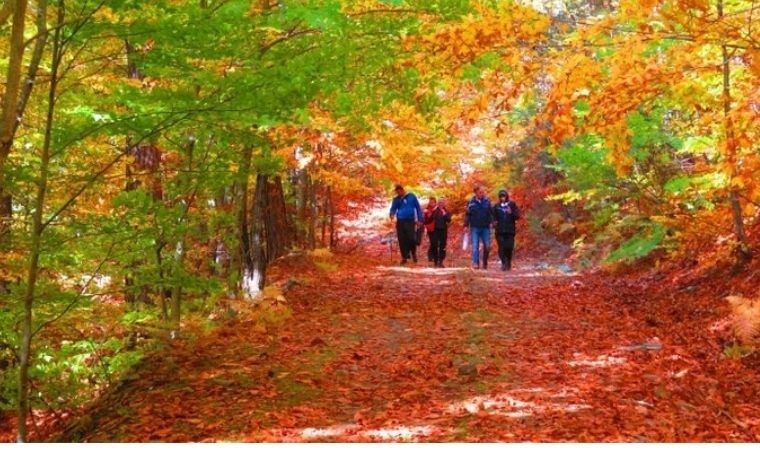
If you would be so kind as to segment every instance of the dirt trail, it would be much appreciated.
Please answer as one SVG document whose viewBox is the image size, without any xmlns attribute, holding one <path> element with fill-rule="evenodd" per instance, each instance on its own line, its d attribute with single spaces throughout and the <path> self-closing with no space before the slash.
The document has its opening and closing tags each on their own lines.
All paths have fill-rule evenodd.
<svg viewBox="0 0 760 450">
<path fill-rule="evenodd" d="M 339 260 L 318 280 L 290 290 L 287 294 L 293 317 L 264 334 L 242 320 L 226 325 L 199 342 L 179 344 L 147 362 L 139 377 L 94 416 L 94 431 L 82 439 L 88 441 L 630 441 L 756 440 L 759 430 L 752 404 L 730 407 L 715 398 L 716 387 L 698 356 L 631 313 L 624 301 L 642 294 L 636 287 L 610 287 L 609 281 L 548 270 L 538 271 L 531 262 L 521 262 L 513 272 L 426 268 L 421 265 L 403 268 Z M 734 395 L 751 394 L 746 385 Z"/>
</svg>

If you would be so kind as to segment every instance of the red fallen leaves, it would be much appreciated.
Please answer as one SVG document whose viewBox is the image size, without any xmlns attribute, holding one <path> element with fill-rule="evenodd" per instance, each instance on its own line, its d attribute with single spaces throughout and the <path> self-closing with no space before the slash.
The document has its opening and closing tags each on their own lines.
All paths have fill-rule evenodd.
<svg viewBox="0 0 760 450">
<path fill-rule="evenodd" d="M 489 288 L 467 295 L 457 283 L 458 274 L 434 275 L 424 271 L 380 270 L 354 259 L 340 269 L 291 290 L 287 298 L 294 315 L 265 337 L 234 321 L 194 344 L 176 344 L 167 355 L 155 355 L 119 398 L 118 404 L 102 405 L 97 411 L 97 427 L 85 440 L 172 441 L 367 441 L 390 440 L 464 441 L 753 441 L 760 438 L 760 374 L 740 360 L 721 358 L 721 347 L 707 330 L 709 323 L 721 317 L 720 297 L 679 291 L 673 286 L 660 286 L 588 274 L 579 285 L 574 278 L 540 276 L 524 269 L 509 274 L 509 282 L 489 281 Z M 713 279 L 705 290 L 721 289 Z M 503 274 L 493 271 L 487 275 L 498 280 Z"/>
</svg>

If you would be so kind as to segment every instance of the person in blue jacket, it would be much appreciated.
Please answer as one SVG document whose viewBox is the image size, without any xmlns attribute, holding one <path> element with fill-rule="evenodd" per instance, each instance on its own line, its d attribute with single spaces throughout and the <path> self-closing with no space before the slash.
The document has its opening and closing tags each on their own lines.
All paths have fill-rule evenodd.
<svg viewBox="0 0 760 450">
<path fill-rule="evenodd" d="M 511 270 L 515 236 L 516 232 L 516 220 L 520 218 L 520 212 L 515 202 L 510 200 L 508 192 L 503 189 L 499 193 L 499 202 L 493 208 L 493 213 L 495 233 L 498 246 L 498 251 L 501 262 L 501 271 Z"/>
<path fill-rule="evenodd" d="M 491 226 L 493 220 L 491 203 L 485 195 L 484 190 L 481 186 L 477 186 L 473 189 L 475 194 L 467 205 L 465 216 L 465 231 L 469 229 L 471 236 L 471 245 L 472 265 L 474 269 L 480 268 L 480 254 L 479 245 L 482 240 L 483 246 L 483 255 L 482 268 L 487 270 L 489 250 L 490 252 Z"/>
<path fill-rule="evenodd" d="M 395 187 L 396 197 L 393 198 L 390 211 L 390 217 L 392 221 L 396 217 L 396 229 L 398 241 L 402 259 L 400 264 L 405 265 L 410 258 L 416 263 L 417 259 L 416 249 L 417 247 L 416 236 L 416 230 L 417 226 L 422 226 L 424 216 L 418 200 L 414 194 L 406 192 L 403 186 L 397 184 Z"/>
</svg>

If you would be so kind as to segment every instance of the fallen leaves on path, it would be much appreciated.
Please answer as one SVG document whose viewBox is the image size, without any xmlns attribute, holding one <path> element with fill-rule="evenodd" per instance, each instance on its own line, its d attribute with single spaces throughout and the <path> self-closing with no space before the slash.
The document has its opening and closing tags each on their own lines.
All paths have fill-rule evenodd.
<svg viewBox="0 0 760 450">
<path fill-rule="evenodd" d="M 263 333 L 242 315 L 199 341 L 180 341 L 166 351 L 151 358 L 115 402 L 99 406 L 93 414 L 96 425 L 85 441 L 684 441 L 757 441 L 760 437 L 759 373 L 742 360 L 726 358 L 708 326 L 722 314 L 720 295 L 673 292 L 599 274 L 579 276 L 534 271 L 526 261 L 512 272 L 377 266 L 373 260 L 337 259 L 338 269 L 312 274 L 285 294 L 292 315 Z"/>
</svg>

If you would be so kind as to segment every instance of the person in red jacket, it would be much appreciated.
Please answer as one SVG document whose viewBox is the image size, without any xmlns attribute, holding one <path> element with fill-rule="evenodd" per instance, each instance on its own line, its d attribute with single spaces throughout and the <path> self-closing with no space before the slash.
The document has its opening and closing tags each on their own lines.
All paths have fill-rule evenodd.
<svg viewBox="0 0 760 450">
<path fill-rule="evenodd" d="M 435 267 L 444 267 L 443 262 L 446 256 L 447 236 L 447 231 L 451 218 L 450 214 L 446 208 L 446 203 L 442 197 L 430 214 L 429 222 L 426 222 L 426 226 L 429 231 L 431 253 Z"/>
<path fill-rule="evenodd" d="M 435 262 L 434 253 L 434 239 L 435 223 L 433 219 L 433 214 L 437 206 L 437 201 L 435 197 L 430 197 L 426 207 L 423 213 L 424 219 L 424 226 L 427 232 L 429 240 L 429 246 L 427 254 L 429 262 Z"/>
</svg>

